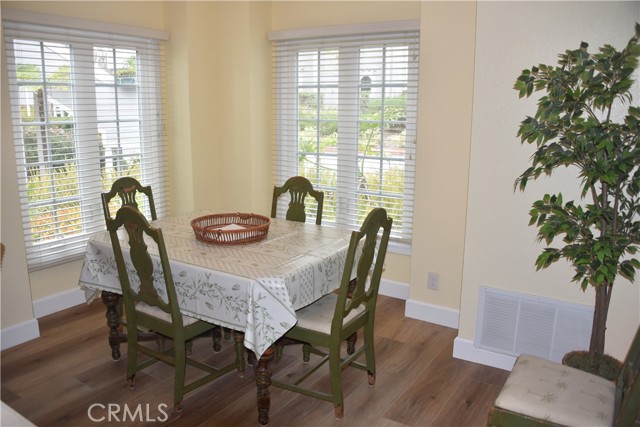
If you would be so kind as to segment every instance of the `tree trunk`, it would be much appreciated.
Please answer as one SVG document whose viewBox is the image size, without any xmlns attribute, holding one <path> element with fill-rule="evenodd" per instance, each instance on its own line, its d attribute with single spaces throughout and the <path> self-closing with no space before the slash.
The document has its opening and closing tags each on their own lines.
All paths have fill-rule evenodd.
<svg viewBox="0 0 640 427">
<path fill-rule="evenodd" d="M 596 287 L 595 303 L 590 347 L 589 349 L 591 360 L 604 355 L 606 325 L 606 321 L 608 312 L 608 292 L 610 288 L 609 284 L 605 282 Z"/>
<path fill-rule="evenodd" d="M 34 91 L 34 101 L 37 118 L 40 124 L 36 133 L 37 145 L 36 147 L 38 155 L 40 177 L 44 177 L 46 170 L 44 163 L 49 160 L 47 140 L 47 135 L 45 123 L 46 119 L 45 105 L 43 91 L 41 88 Z"/>
</svg>

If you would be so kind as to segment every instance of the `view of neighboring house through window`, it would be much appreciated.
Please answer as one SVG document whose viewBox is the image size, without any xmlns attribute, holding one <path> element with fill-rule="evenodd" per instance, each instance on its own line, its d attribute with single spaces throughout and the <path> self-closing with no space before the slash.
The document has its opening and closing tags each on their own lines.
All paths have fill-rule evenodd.
<svg viewBox="0 0 640 427">
<path fill-rule="evenodd" d="M 28 263 L 30 269 L 47 266 L 76 257 L 83 253 L 88 235 L 105 227 L 100 193 L 109 190 L 114 180 L 122 176 L 133 176 L 145 185 L 152 185 L 157 211 L 163 211 L 165 204 L 164 136 L 161 91 L 162 50 L 159 41 L 5 22 L 5 37 L 12 107 L 13 133 Z M 139 198 L 140 208 L 148 213 L 146 198 Z"/>
<path fill-rule="evenodd" d="M 311 180 L 315 188 L 325 192 L 323 223 L 335 223 L 358 229 L 370 209 L 383 206 L 394 219 L 392 238 L 397 242 L 410 243 L 412 235 L 418 71 L 418 32 L 275 41 L 274 69 L 275 79 L 277 150 L 274 158 L 276 185 L 281 185 L 289 176 L 302 175 Z"/>
</svg>

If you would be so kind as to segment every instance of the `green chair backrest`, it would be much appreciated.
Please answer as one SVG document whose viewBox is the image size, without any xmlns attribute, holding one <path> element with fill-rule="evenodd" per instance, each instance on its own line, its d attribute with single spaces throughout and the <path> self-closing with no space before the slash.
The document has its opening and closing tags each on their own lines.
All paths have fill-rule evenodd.
<svg viewBox="0 0 640 427">
<path fill-rule="evenodd" d="M 369 315 L 373 319 L 381 277 L 384 267 L 384 263 L 393 219 L 387 216 L 386 210 L 382 208 L 375 208 L 368 214 L 359 231 L 353 231 L 351 238 L 337 299 L 336 308 L 332 322 L 331 333 L 337 336 L 342 327 L 344 318 L 353 310 L 364 304 Z M 355 279 L 351 279 L 354 275 L 354 263 L 355 265 Z"/>
<path fill-rule="evenodd" d="M 142 326 L 163 332 L 157 329 L 157 316 L 149 316 L 137 311 L 136 307 L 138 303 L 142 302 L 150 306 L 156 307 L 169 314 L 173 329 L 181 330 L 183 325 L 166 249 L 161 229 L 151 227 L 142 213 L 133 206 L 125 205 L 118 210 L 115 219 L 107 218 L 107 226 L 111 240 L 122 290 L 128 326 Z M 118 235 L 118 230 L 122 227 L 126 230 L 130 251 L 131 264 L 128 268 Z M 145 236 L 148 242 L 157 246 L 159 262 L 153 260 L 149 252 Z M 135 290 L 132 284 L 132 279 L 139 285 Z M 154 268 L 162 270 L 160 274 L 154 273 Z"/>
<path fill-rule="evenodd" d="M 157 220 L 156 210 L 152 190 L 150 186 L 144 186 L 136 179 L 132 177 L 122 177 L 115 180 L 109 192 L 101 194 L 105 220 L 111 218 L 109 204 L 116 195 L 120 196 L 122 202 L 121 206 L 132 206 L 139 208 L 136 198 L 137 192 L 141 192 L 147 196 L 150 214 L 152 220 Z"/>
<path fill-rule="evenodd" d="M 629 348 L 621 370 L 616 381 L 616 394 L 614 418 L 614 426 L 632 426 L 640 414 L 640 382 L 639 378 L 640 372 L 640 325 Z"/>
<path fill-rule="evenodd" d="M 324 193 L 313 189 L 311 182 L 307 178 L 300 176 L 296 176 L 288 179 L 282 187 L 274 186 L 272 204 L 271 217 L 276 219 L 277 205 L 278 198 L 286 192 L 290 192 L 290 200 L 288 209 L 286 215 L 286 219 L 291 221 L 302 222 L 306 222 L 305 199 L 308 194 L 315 199 L 317 203 L 316 218 L 316 224 L 321 226 L 324 195 Z"/>
</svg>

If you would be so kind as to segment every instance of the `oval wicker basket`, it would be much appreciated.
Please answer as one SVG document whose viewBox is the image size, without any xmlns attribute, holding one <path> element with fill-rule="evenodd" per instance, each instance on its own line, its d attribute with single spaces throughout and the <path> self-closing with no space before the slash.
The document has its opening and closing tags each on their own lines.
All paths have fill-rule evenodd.
<svg viewBox="0 0 640 427">
<path fill-rule="evenodd" d="M 195 218 L 190 222 L 197 240 L 208 243 L 223 244 L 243 244 L 258 241 L 264 239 L 267 235 L 270 223 L 270 218 L 261 215 L 242 213 L 224 213 L 220 214 L 213 214 Z"/>
</svg>

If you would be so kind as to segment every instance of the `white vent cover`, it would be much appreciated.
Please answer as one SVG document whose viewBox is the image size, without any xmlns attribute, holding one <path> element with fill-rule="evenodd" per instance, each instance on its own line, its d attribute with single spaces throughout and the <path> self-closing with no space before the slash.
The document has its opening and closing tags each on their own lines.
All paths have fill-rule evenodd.
<svg viewBox="0 0 640 427">
<path fill-rule="evenodd" d="M 475 346 L 490 351 L 516 356 L 522 353 L 534 355 L 553 361 L 560 362 L 565 353 L 573 350 L 588 349 L 589 345 L 594 307 L 520 293 L 481 286 L 480 293 Z"/>
</svg>

